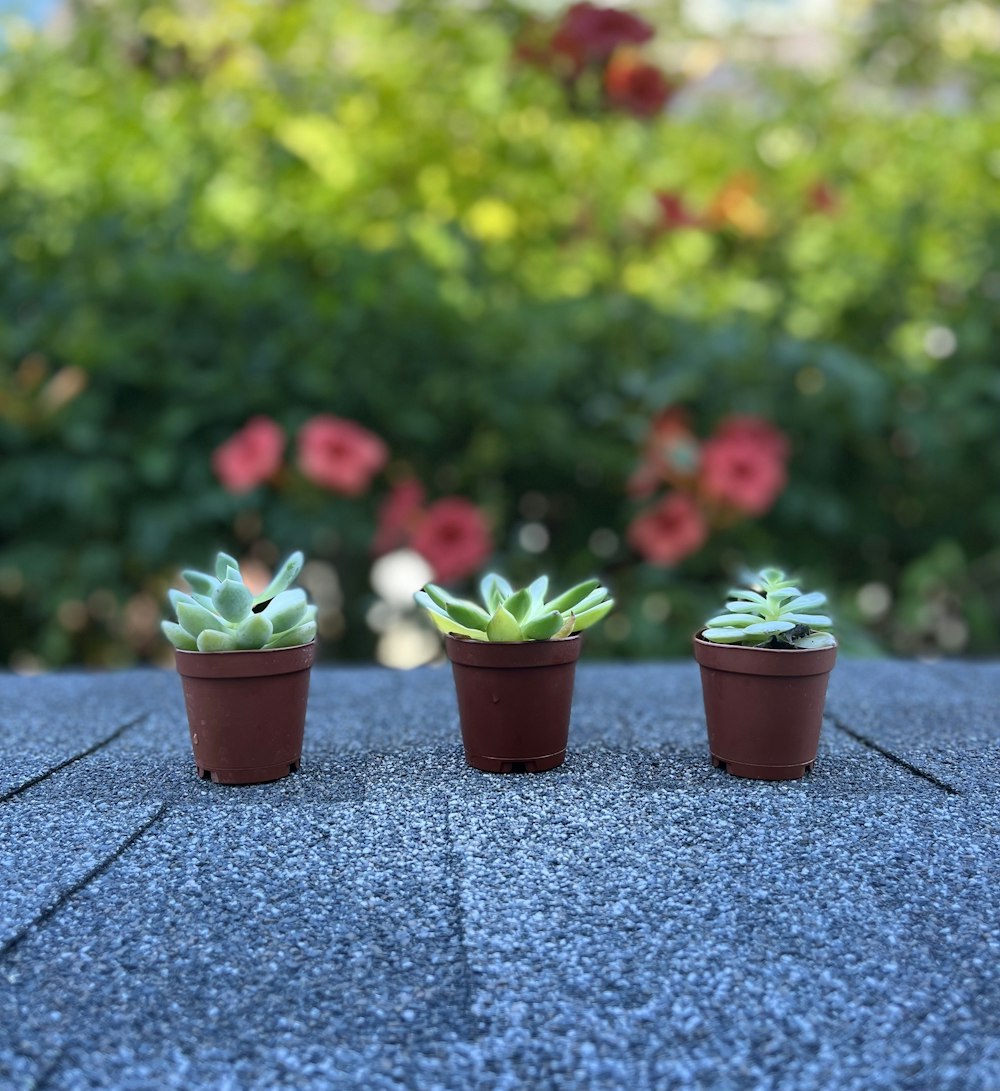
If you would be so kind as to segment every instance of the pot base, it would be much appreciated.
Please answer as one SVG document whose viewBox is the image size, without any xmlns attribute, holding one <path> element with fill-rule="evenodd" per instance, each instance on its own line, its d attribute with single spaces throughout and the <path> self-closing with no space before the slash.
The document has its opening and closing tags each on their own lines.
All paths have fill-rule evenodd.
<svg viewBox="0 0 1000 1091">
<path fill-rule="evenodd" d="M 300 758 L 294 761 L 271 766 L 245 769 L 233 769 L 211 770 L 198 765 L 197 772 L 200 779 L 211 779 L 213 783 L 237 786 L 257 784 L 277 781 L 297 771 L 300 765 Z"/>
<path fill-rule="evenodd" d="M 564 749 L 555 753 L 538 757 L 525 759 L 500 758 L 466 753 L 466 760 L 469 765 L 482 771 L 500 773 L 509 773 L 526 772 L 533 773 L 546 771 L 560 766 L 565 760 L 566 751 Z"/>
<path fill-rule="evenodd" d="M 751 779 L 766 780 L 790 780 L 799 779 L 813 770 L 814 762 L 794 765 L 778 766 L 754 765 L 728 761 L 712 754 L 711 759 L 714 766 L 734 776 Z"/>
</svg>

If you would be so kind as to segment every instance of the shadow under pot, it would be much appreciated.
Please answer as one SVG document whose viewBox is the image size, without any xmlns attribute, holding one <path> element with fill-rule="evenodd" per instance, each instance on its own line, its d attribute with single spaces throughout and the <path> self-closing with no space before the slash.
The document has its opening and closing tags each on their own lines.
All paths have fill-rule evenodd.
<svg viewBox="0 0 1000 1091">
<path fill-rule="evenodd" d="M 583 641 L 580 635 L 543 641 L 487 642 L 446 635 L 446 652 L 452 664 L 466 761 L 471 767 L 490 772 L 538 772 L 555 768 L 565 761 L 576 665 Z"/>
<path fill-rule="evenodd" d="M 315 657 L 315 641 L 291 648 L 225 652 L 194 652 L 175 650 L 176 665 L 182 681 L 193 751 L 199 777 L 221 784 L 248 785 L 281 779 L 299 768 L 301 757 L 311 667 Z"/>
<path fill-rule="evenodd" d="M 711 762 L 732 775 L 763 780 L 796 780 L 812 770 L 817 754 L 829 675 L 836 660 L 837 648 L 779 650 L 719 644 L 702 639 L 700 632 L 693 638 L 694 654 L 700 667 Z"/>
</svg>

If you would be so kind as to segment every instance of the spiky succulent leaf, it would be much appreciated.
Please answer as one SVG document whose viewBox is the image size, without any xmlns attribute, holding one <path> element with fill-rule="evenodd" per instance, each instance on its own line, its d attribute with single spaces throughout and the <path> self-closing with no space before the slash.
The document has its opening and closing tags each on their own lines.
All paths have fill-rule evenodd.
<svg viewBox="0 0 1000 1091">
<path fill-rule="evenodd" d="M 576 615 L 572 632 L 581 632 L 589 628 L 604 618 L 610 612 L 614 605 L 614 599 L 609 599 Z"/>
<path fill-rule="evenodd" d="M 273 634 L 273 627 L 271 622 L 263 613 L 259 614 L 251 613 L 238 627 L 235 634 L 238 647 L 245 650 L 261 649 L 270 640 Z"/>
<path fill-rule="evenodd" d="M 178 624 L 164 619 L 161 623 L 161 630 L 173 646 L 180 650 L 197 651 L 197 640 Z"/>
<path fill-rule="evenodd" d="M 227 553 L 220 551 L 217 555 L 215 569 L 217 578 L 221 581 L 226 580 L 228 568 L 234 568 L 239 572 L 239 565 L 237 560 Z"/>
<path fill-rule="evenodd" d="M 220 616 L 231 623 L 238 624 L 250 613 L 253 601 L 253 597 L 250 591 L 242 582 L 232 578 L 232 569 L 228 578 L 219 584 L 212 595 L 212 603 Z"/>
<path fill-rule="evenodd" d="M 549 609 L 558 610 L 563 613 L 574 608 L 588 595 L 600 586 L 600 580 L 592 578 L 579 583 L 546 604 Z"/>
<path fill-rule="evenodd" d="M 430 599 L 438 606 L 446 610 L 449 604 L 458 600 L 444 589 L 432 583 L 428 583 L 423 590 Z"/>
<path fill-rule="evenodd" d="M 227 626 L 224 620 L 204 607 L 192 602 L 180 602 L 177 606 L 177 615 L 180 625 L 193 637 L 197 637 L 204 631 L 209 630 L 223 632 L 227 631 Z"/>
<path fill-rule="evenodd" d="M 532 601 L 532 613 L 537 612 L 543 604 L 548 589 L 549 579 L 547 575 L 542 575 L 534 580 L 527 589 Z"/>
<path fill-rule="evenodd" d="M 235 634 L 228 632 L 222 632 L 210 629 L 205 629 L 198 635 L 197 644 L 197 650 L 204 652 L 214 652 L 239 650 Z"/>
<path fill-rule="evenodd" d="M 486 631 L 488 639 L 492 642 L 518 642 L 524 639 L 523 634 L 517 621 L 514 617 L 502 604 L 495 612 L 489 622 Z"/>
<path fill-rule="evenodd" d="M 480 585 L 480 594 L 488 612 L 492 614 L 513 592 L 513 588 L 507 580 L 498 573 L 488 573 L 482 579 Z"/>
<path fill-rule="evenodd" d="M 287 558 L 263 592 L 254 597 L 253 605 L 258 605 L 270 601 L 291 585 L 298 577 L 302 570 L 304 562 L 304 556 L 301 551 L 296 551 Z"/>
</svg>

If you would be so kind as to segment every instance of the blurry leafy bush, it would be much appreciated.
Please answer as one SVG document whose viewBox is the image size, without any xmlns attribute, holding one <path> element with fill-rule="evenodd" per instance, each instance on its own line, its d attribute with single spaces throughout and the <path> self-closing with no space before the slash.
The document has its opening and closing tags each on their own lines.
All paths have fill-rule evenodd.
<svg viewBox="0 0 1000 1091">
<path fill-rule="evenodd" d="M 404 2 L 387 15 L 357 2 L 198 6 L 171 1 L 78 5 L 69 31 L 42 35 L 10 22 L 0 63 L 0 588 L 4 606 L 0 662 L 124 662 L 158 655 L 159 599 L 178 568 L 219 546 L 268 566 L 295 545 L 330 563 L 312 574 L 326 589 L 326 647 L 348 657 L 371 654 L 369 569 L 375 537 L 415 544 L 429 524 L 385 525 L 386 505 L 408 487 L 418 494 L 413 518 L 430 518 L 423 492 L 466 496 L 489 514 L 500 565 L 520 582 L 547 568 L 566 584 L 602 566 L 621 606 L 592 639 L 607 655 L 682 653 L 732 567 L 773 561 L 801 568 L 855 613 L 836 619 L 844 647 L 865 647 L 866 632 L 895 650 L 1000 652 L 1000 370 L 997 366 L 1000 220 L 999 93 L 987 84 L 942 108 L 932 100 L 870 93 L 864 67 L 824 76 L 728 63 L 742 94 L 713 94 L 690 74 L 716 45 L 638 33 L 569 73 L 524 48 L 564 37 L 572 15 L 542 25 L 510 4 L 482 10 Z M 772 489 L 668 566 L 629 531 L 646 509 L 625 487 L 648 461 L 650 436 L 668 413 L 681 414 L 693 436 L 721 435 L 732 417 L 765 421 L 786 446 Z M 223 488 L 217 452 L 256 417 L 290 435 L 326 415 L 359 423 L 385 442 L 387 465 L 362 496 L 336 495 L 284 467 L 249 492 Z M 667 113 L 651 116 L 647 103 L 661 94 Z"/>
</svg>

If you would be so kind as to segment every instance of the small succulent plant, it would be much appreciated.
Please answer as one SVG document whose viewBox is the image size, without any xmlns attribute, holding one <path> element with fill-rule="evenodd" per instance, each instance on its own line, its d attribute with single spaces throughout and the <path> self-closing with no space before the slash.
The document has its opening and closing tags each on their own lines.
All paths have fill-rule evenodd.
<svg viewBox="0 0 1000 1091">
<path fill-rule="evenodd" d="M 515 591 L 507 580 L 494 572 L 481 579 L 480 591 L 484 607 L 468 600 L 458 599 L 434 584 L 428 584 L 414 596 L 417 603 L 426 609 L 434 624 L 443 632 L 488 642 L 520 642 L 564 638 L 588 628 L 605 617 L 613 607 L 614 601 L 598 579 L 588 579 L 546 602 L 549 581 L 547 576 L 541 576 L 527 587 Z"/>
<path fill-rule="evenodd" d="M 309 605 L 305 590 L 289 588 L 301 572 L 304 558 L 301 552 L 293 553 L 284 563 L 266 589 L 256 597 L 244 583 L 236 559 L 220 551 L 216 559 L 215 576 L 195 570 L 186 570 L 181 573 L 191 588 L 190 592 L 171 590 L 168 596 L 176 612 L 177 622 L 163 621 L 160 626 L 168 639 L 179 650 L 207 652 L 285 648 L 308 643 L 316 636 L 316 607 Z"/>
<path fill-rule="evenodd" d="M 830 617 L 812 612 L 826 603 L 826 596 L 820 592 L 804 594 L 794 585 L 794 581 L 778 568 L 764 568 L 749 581 L 750 587 L 730 589 L 724 613 L 709 620 L 702 635 L 704 639 L 717 643 L 784 649 L 804 649 L 809 650 L 836 646 L 836 640 L 828 630 L 832 625 Z"/>
</svg>

